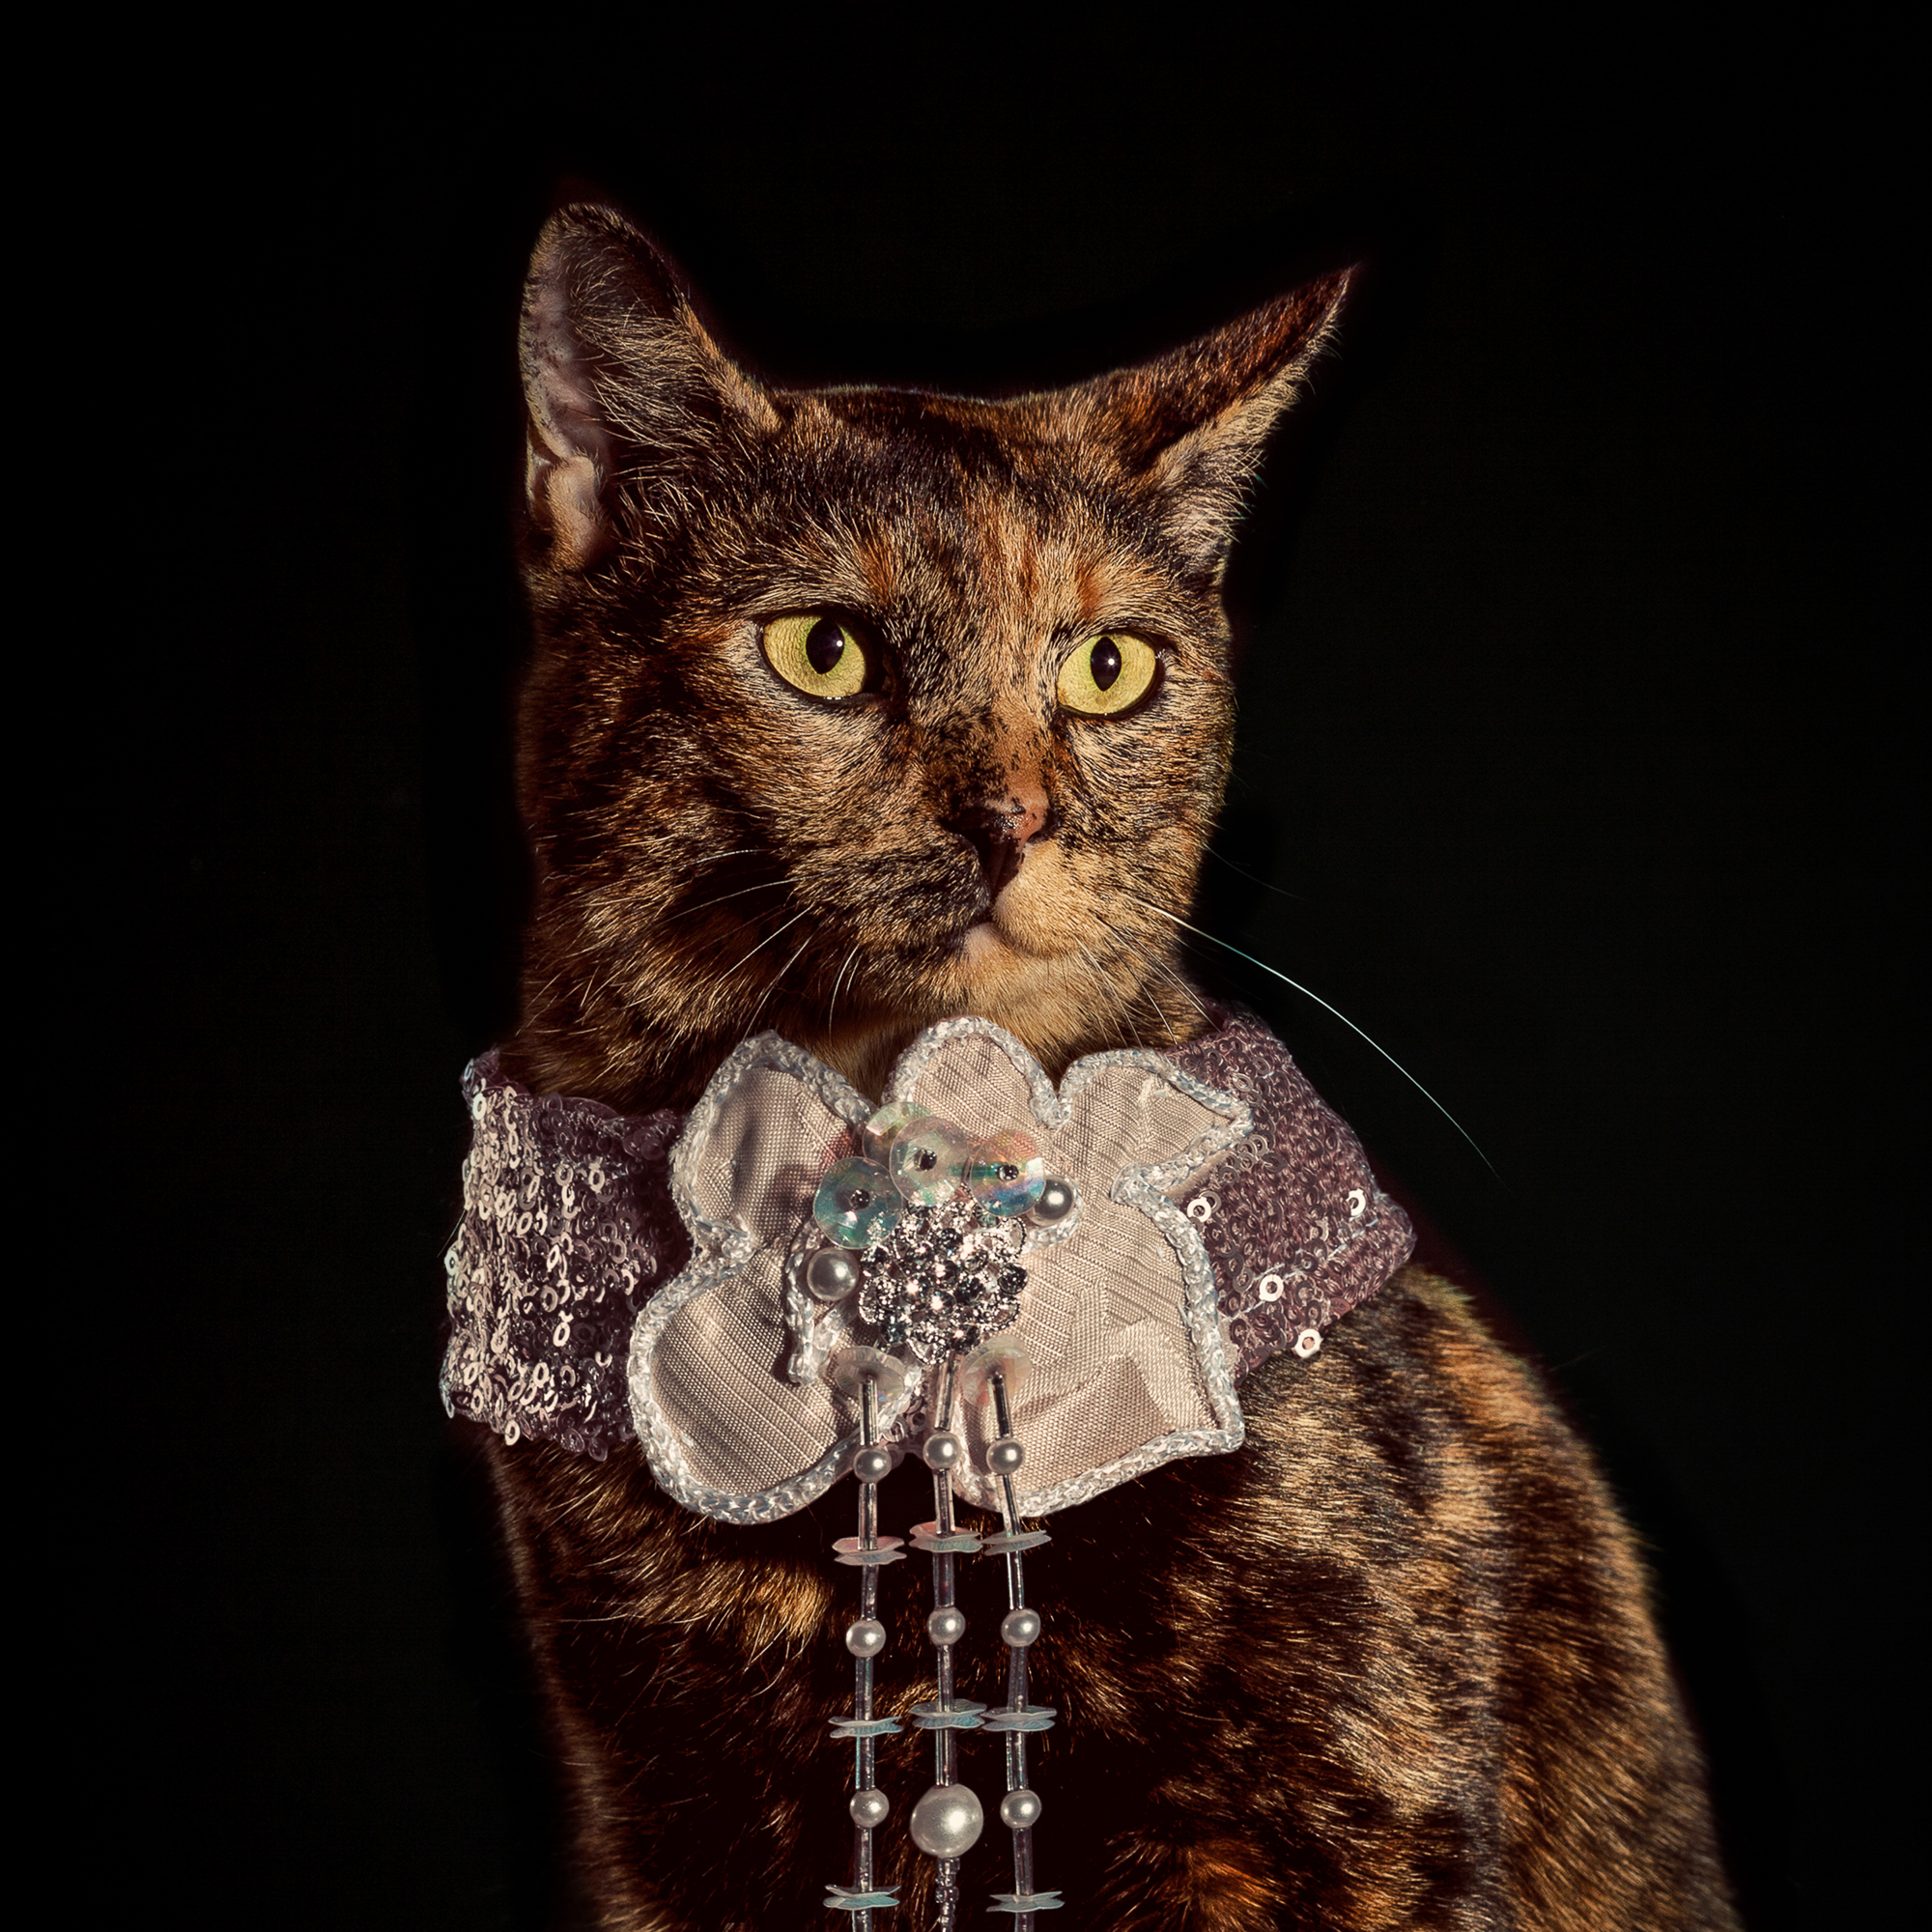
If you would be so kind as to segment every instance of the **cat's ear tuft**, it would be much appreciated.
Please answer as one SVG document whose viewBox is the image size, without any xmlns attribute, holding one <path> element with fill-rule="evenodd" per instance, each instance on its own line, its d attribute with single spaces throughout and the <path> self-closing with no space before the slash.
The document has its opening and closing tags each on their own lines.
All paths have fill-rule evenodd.
<svg viewBox="0 0 1932 1932">
<path fill-rule="evenodd" d="M 628 490 L 648 499 L 654 481 L 676 492 L 676 473 L 727 452 L 733 440 L 776 423 L 775 410 L 763 391 L 721 352 L 698 321 L 674 270 L 653 245 L 616 212 L 602 206 L 567 206 L 548 220 L 532 255 L 525 294 L 519 345 L 527 412 L 526 491 L 530 523 L 548 535 L 552 567 L 578 571 L 595 562 L 614 541 L 616 506 Z"/>
<path fill-rule="evenodd" d="M 1348 294 L 1352 270 L 1325 275 L 1152 362 L 1114 373 L 1065 394 L 1081 419 L 1081 433 L 1103 440 L 1140 486 L 1155 494 L 1167 522 L 1197 567 L 1217 582 L 1225 568 L 1236 519 L 1272 428 L 1305 386 L 1311 368 L 1331 339 Z"/>
</svg>

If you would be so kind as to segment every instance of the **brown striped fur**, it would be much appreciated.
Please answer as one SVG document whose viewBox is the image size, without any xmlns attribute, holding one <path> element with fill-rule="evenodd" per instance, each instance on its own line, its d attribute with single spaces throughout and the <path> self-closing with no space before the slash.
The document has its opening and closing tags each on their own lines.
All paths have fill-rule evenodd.
<svg viewBox="0 0 1932 1932">
<path fill-rule="evenodd" d="M 1316 283 L 1147 368 L 1015 402 L 762 387 L 716 349 L 661 256 L 609 210 L 573 208 L 552 220 L 534 257 L 523 338 L 532 428 L 527 570 L 539 643 L 526 696 L 521 788 L 539 866 L 522 1026 L 505 1064 L 529 1083 L 637 1108 L 686 1100 L 744 1033 L 774 1025 L 869 1090 L 917 1028 L 957 1010 L 998 1019 L 1056 1070 L 1087 1050 L 1189 1038 L 1204 1022 L 1172 943 L 1224 787 L 1233 706 L 1220 582 L 1242 488 L 1344 300 L 1346 277 Z M 1066 1892 L 1065 1928 L 1722 1927 L 1732 1924 L 1696 1759 L 1650 1618 L 1640 1565 L 1592 1465 L 1527 1372 L 1495 1348 L 1452 1290 L 1411 1269 L 1341 1323 L 1313 1363 L 1281 1358 L 1243 1385 L 1250 1441 L 1237 1456 L 1177 1462 L 1060 1518 L 1039 1576 L 1052 1637 L 1037 1650 L 1038 1691 L 1064 1714 L 1038 1756 L 1041 1880 Z M 689 1515 L 659 1493 L 633 1444 L 600 1464 L 528 1441 L 495 1456 L 501 1509 L 577 1809 L 582 1873 L 601 1926 L 641 1929 L 822 1924 L 822 1885 L 843 1875 L 849 1833 L 825 1722 L 849 1697 L 849 1576 L 825 1560 L 851 1515 L 847 1490 L 778 1524 L 736 1529 Z M 875 639 L 886 673 L 874 696 L 837 707 L 793 693 L 758 653 L 761 620 L 815 608 L 847 614 Z M 1052 699 L 1060 657 L 1096 629 L 1131 630 L 1158 643 L 1163 676 L 1149 702 L 1119 720 L 1066 719 Z M 886 1709 L 927 1695 L 919 1590 L 887 1589 Z M 886 1877 L 909 1881 L 900 1932 L 931 1924 L 920 1861 L 889 1828 Z M 928 1779 L 923 1742 L 880 1753 L 897 1818 Z M 968 1912 L 1004 1882 L 997 1830 L 966 1861 Z M 883 1520 L 909 1523 L 930 1500 L 916 1465 L 884 1486 Z M 997 1622 L 992 1576 L 967 1564 L 962 1603 L 979 1630 Z"/>
</svg>

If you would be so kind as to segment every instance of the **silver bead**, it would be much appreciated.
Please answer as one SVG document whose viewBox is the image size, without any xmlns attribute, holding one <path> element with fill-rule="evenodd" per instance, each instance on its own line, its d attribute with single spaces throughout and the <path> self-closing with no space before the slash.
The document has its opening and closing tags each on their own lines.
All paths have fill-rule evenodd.
<svg viewBox="0 0 1932 1932">
<path fill-rule="evenodd" d="M 1040 1224 L 1051 1225 L 1065 1219 L 1074 1207 L 1075 1197 L 1073 1187 L 1064 1179 L 1050 1178 L 1030 1211 L 1031 1218 Z"/>
<path fill-rule="evenodd" d="M 936 1859 L 959 1858 L 976 1843 L 983 1829 L 984 1815 L 980 1801 L 969 1787 L 955 1784 L 933 1786 L 917 1802 L 908 1820 L 908 1832 L 919 1851 Z"/>
<path fill-rule="evenodd" d="M 856 1792 L 849 1802 L 848 1812 L 855 1824 L 865 1829 L 876 1829 L 889 1815 L 890 1802 L 884 1791 L 874 1788 Z M 1038 1804 L 1036 1799 L 1035 1807 L 1037 1812 Z"/>
<path fill-rule="evenodd" d="M 931 1641 L 937 1646 L 949 1646 L 958 1641 L 965 1632 L 966 1620 L 962 1612 L 955 1607 L 947 1606 L 934 1609 L 927 1618 L 927 1631 Z"/>
<path fill-rule="evenodd" d="M 1042 1808 L 1041 1801 L 1032 1789 L 1022 1787 L 1007 1794 L 1001 1802 L 999 1812 L 1002 1822 L 1015 1831 L 1032 1827 L 1040 1816 Z"/>
<path fill-rule="evenodd" d="M 986 1465 L 989 1472 L 999 1476 L 1011 1476 L 1020 1469 L 1025 1460 L 1025 1447 L 1018 1438 L 1009 1435 L 997 1438 L 986 1446 Z"/>
<path fill-rule="evenodd" d="M 867 1658 L 877 1656 L 885 1646 L 887 1633 L 882 1623 L 873 1618 L 862 1618 L 855 1621 L 847 1628 L 844 1637 L 845 1648 L 855 1657 Z"/>
<path fill-rule="evenodd" d="M 825 1249 L 814 1255 L 806 1271 L 806 1285 L 812 1296 L 829 1303 L 843 1300 L 860 1287 L 860 1273 L 848 1254 L 837 1249 Z"/>
<path fill-rule="evenodd" d="M 947 1431 L 934 1432 L 927 1437 L 922 1452 L 923 1460 L 929 1468 L 938 1471 L 950 1469 L 958 1463 L 963 1453 L 964 1445 L 959 1435 Z"/>
<path fill-rule="evenodd" d="M 1042 1629 L 1040 1614 L 1033 1608 L 1021 1607 L 1009 1610 L 1002 1620 L 1001 1633 L 1003 1640 L 1011 1647 L 1022 1648 L 1029 1646 L 1038 1638 Z"/>
<path fill-rule="evenodd" d="M 892 1470 L 892 1459 L 889 1451 L 877 1446 L 859 1449 L 853 1460 L 853 1473 L 861 1483 L 873 1484 L 882 1481 Z"/>
</svg>

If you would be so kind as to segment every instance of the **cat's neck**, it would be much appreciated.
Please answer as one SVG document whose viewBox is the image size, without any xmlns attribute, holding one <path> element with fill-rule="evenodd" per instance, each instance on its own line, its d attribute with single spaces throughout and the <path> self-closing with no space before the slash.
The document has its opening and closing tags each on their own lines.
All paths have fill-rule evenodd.
<svg viewBox="0 0 1932 1932">
<path fill-rule="evenodd" d="M 745 1035 L 743 1026 L 695 1032 L 667 1028 L 622 1033 L 547 1027 L 540 1022 L 523 1026 L 502 1047 L 501 1069 L 535 1093 L 565 1093 L 601 1101 L 624 1113 L 638 1113 L 663 1106 L 688 1107 L 696 1101 L 717 1067 Z M 992 1020 L 1018 1038 L 1057 1083 L 1076 1059 L 1112 1048 L 1141 1046 L 1169 1051 L 1203 1036 L 1214 1023 L 1201 995 L 1177 978 L 1172 988 L 1138 989 L 1135 1001 L 1107 1013 L 1086 1016 L 1031 1010 L 958 1009 Z M 860 1014 L 831 1029 L 806 1022 L 802 1014 L 768 1016 L 764 1022 L 838 1072 L 863 1095 L 877 1101 L 900 1054 L 923 1028 L 952 1013 L 937 1012 L 922 1017 Z"/>
</svg>

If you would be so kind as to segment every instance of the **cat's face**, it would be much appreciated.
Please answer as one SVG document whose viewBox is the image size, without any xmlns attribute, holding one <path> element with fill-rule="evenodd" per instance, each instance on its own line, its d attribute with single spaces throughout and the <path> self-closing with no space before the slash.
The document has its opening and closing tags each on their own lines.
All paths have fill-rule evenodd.
<svg viewBox="0 0 1932 1932">
<path fill-rule="evenodd" d="M 1184 1039 L 1202 1024 L 1173 945 L 1224 787 L 1233 708 L 1219 584 L 1234 514 L 1255 454 L 1339 299 L 1341 283 L 1318 285 L 1160 364 L 1067 391 L 996 404 L 876 390 L 788 392 L 758 387 L 719 355 L 645 242 L 606 211 L 570 210 L 551 222 L 534 259 L 523 340 L 531 415 L 529 577 L 540 642 L 526 699 L 522 792 L 540 866 L 520 1050 L 527 1078 L 630 1104 L 688 1097 L 739 1037 L 767 1026 L 818 1052 L 871 1091 L 904 1038 L 940 1016 L 976 1011 L 1013 1031 L 1050 1068 L 1102 1045 Z"/>
</svg>

